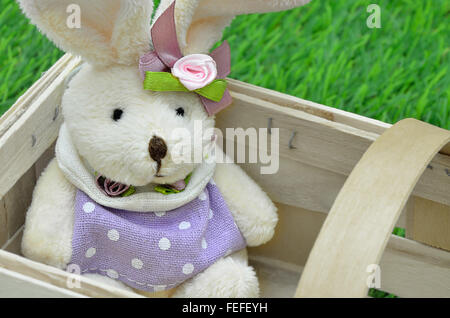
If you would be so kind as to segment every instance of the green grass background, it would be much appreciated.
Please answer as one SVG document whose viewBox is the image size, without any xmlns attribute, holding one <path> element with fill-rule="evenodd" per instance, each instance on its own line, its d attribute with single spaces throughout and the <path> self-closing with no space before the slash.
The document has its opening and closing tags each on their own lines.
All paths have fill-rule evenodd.
<svg viewBox="0 0 450 318">
<path fill-rule="evenodd" d="M 450 0 L 315 0 L 306 6 L 285 12 L 243 16 L 237 17 L 224 33 L 232 48 L 232 72 L 230 77 L 320 103 L 391 123 L 406 117 L 413 117 L 450 130 L 450 52 Z M 18 5 L 12 0 L 1 0 L 0 24 L 0 115 L 5 112 L 24 91 L 63 54 L 21 15 Z M 369 13 L 365 10 L 370 3 L 377 3 L 381 8 L 381 29 L 369 29 L 366 24 Z M 383 292 L 371 290 L 370 295 L 376 297 L 394 297 Z M 394 233 L 404 235 L 403 229 L 396 229 Z"/>
</svg>

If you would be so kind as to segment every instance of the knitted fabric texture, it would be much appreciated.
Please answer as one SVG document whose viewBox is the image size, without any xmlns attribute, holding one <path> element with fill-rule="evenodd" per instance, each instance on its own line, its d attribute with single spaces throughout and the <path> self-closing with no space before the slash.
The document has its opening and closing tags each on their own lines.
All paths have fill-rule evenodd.
<svg viewBox="0 0 450 318">
<path fill-rule="evenodd" d="M 80 190 L 76 193 L 74 230 L 72 244 L 73 250 L 71 263 L 79 266 L 82 273 L 98 273 L 121 281 L 132 288 L 148 291 L 159 291 L 173 288 L 206 269 L 219 259 L 245 247 L 246 243 L 233 218 L 219 190 L 211 180 L 197 198 L 179 208 L 165 212 L 143 213 L 107 208 L 96 203 Z"/>
</svg>

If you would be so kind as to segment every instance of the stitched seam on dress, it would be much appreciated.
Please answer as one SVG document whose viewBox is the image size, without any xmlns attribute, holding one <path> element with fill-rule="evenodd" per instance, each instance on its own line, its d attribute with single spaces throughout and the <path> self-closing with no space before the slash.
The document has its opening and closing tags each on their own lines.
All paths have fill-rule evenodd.
<svg viewBox="0 0 450 318">
<path fill-rule="evenodd" d="M 156 288 L 154 287 L 169 286 L 173 286 L 183 283 L 181 282 L 177 282 L 169 284 L 161 285 L 155 285 L 144 283 L 139 282 L 129 278 L 125 275 L 118 273 L 119 276 L 123 277 L 129 281 L 137 284 L 149 287 Z M 87 269 L 80 272 L 83 273 L 94 271 L 94 272 L 100 270 L 98 271 L 107 272 L 111 269 L 109 269 L 91 268 L 89 269 Z"/>
</svg>

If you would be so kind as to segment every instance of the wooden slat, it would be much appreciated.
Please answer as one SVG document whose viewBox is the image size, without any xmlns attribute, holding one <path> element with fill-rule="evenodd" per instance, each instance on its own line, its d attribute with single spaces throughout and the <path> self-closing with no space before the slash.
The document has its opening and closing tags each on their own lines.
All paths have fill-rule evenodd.
<svg viewBox="0 0 450 318">
<path fill-rule="evenodd" d="M 280 167 L 276 174 L 260 174 L 261 164 L 257 164 L 245 163 L 240 165 L 269 195 L 273 201 L 285 204 L 304 208 L 308 210 L 317 211 L 327 213 L 331 207 L 340 189 L 343 185 L 346 179 L 343 175 L 332 172 L 281 156 L 280 157 Z"/>
<path fill-rule="evenodd" d="M 307 113 L 264 101 L 240 93 L 233 93 L 233 106 L 227 108 L 218 115 L 217 124 L 218 128 L 241 127 L 245 129 L 252 127 L 268 127 L 268 118 L 272 118 L 272 128 L 279 128 L 280 136 L 279 140 L 280 154 L 298 161 L 337 173 L 348 175 L 368 147 L 379 135 L 364 131 L 342 124 L 330 121 Z M 289 140 L 295 130 L 296 134 L 292 144 L 296 149 L 288 149 Z"/>
<path fill-rule="evenodd" d="M 296 284 L 300 277 L 302 269 L 302 267 L 294 266 L 292 264 L 274 260 L 259 256 L 251 255 L 249 258 L 249 263 L 254 269 L 258 278 L 260 290 L 260 297 L 265 298 L 289 298 L 293 296 L 295 292 Z"/>
<path fill-rule="evenodd" d="M 1 246 L 6 243 L 6 242 L 8 239 L 8 234 L 7 217 L 7 213 L 6 211 L 4 199 L 0 199 L 0 246 Z"/>
<path fill-rule="evenodd" d="M 51 160 L 55 157 L 55 148 L 56 142 L 54 142 L 41 156 L 36 162 L 35 161 L 34 167 L 36 178 L 37 181 L 43 171 L 47 166 Z"/>
<path fill-rule="evenodd" d="M 42 154 L 55 140 L 62 120 L 62 116 L 55 117 L 55 110 L 60 107 L 61 98 L 64 88 L 64 81 L 74 67 L 80 63 L 80 59 L 73 58 L 61 69 L 58 68 L 49 70 L 48 72 L 57 71 L 57 76 L 46 88 L 42 90 L 15 122 L 6 130 L 0 138 L 0 197 L 4 196 L 24 173 L 29 169 Z M 23 109 L 17 106 L 14 110 L 20 113 Z"/>
<path fill-rule="evenodd" d="M 346 176 L 300 162 L 284 156 L 280 154 L 279 161 L 279 170 L 274 174 L 261 174 L 261 167 L 266 165 L 259 163 L 244 163 L 240 165 L 246 172 L 252 178 L 259 184 L 270 197 L 274 201 L 280 204 L 297 207 L 312 211 L 328 213 L 336 197 L 346 180 Z M 405 227 L 405 217 L 402 216 L 396 226 Z M 249 144 L 244 145 L 246 154 L 254 150 Z M 237 155 L 237 151 L 235 151 L 235 156 Z"/>
<path fill-rule="evenodd" d="M 271 259 L 303 267 L 306 261 L 326 216 L 326 214 L 288 205 L 277 203 L 279 219 L 274 236 L 269 242 L 261 246 L 249 248 L 249 255 Z"/>
<path fill-rule="evenodd" d="M 53 285 L 29 277 L 0 267 L 0 297 L 3 298 L 83 298 L 84 296 L 75 292 L 53 286 Z"/>
<path fill-rule="evenodd" d="M 17 232 L 7 241 L 4 244 L 0 249 L 17 255 L 21 255 L 21 245 L 24 227 L 24 224 L 23 226 L 19 228 Z"/>
<path fill-rule="evenodd" d="M 32 85 L 23 95 L 19 97 L 17 101 L 0 117 L 0 137 L 9 129 L 28 108 L 31 104 L 56 78 L 70 63 L 74 59 L 70 54 L 66 54 L 58 60 L 50 69 L 42 74 L 41 78 Z"/>
<path fill-rule="evenodd" d="M 226 127 L 241 127 L 245 129 L 250 127 L 263 128 L 267 127 L 269 118 L 272 118 L 272 127 L 280 129 L 279 153 L 281 158 L 288 158 L 316 168 L 320 168 L 322 179 L 326 174 L 322 172 L 330 172 L 330 184 L 338 173 L 344 177 L 348 176 L 369 146 L 380 136 L 376 133 L 359 129 L 337 122 L 332 121 L 297 110 L 285 107 L 239 93 L 232 92 L 234 101 L 232 105 L 217 115 L 217 126 L 225 133 Z M 438 154 L 430 164 L 436 168 L 427 170 L 420 179 L 413 193 L 418 196 L 444 204 L 450 205 L 450 197 L 446 193 L 446 189 L 450 188 L 450 179 L 447 175 L 446 170 L 450 171 L 450 156 Z M 297 133 L 293 142 L 294 150 L 287 147 L 293 131 Z M 307 197 L 308 193 L 300 193 L 306 188 L 298 188 L 300 196 Z M 317 210 L 315 207 L 304 205 L 308 209 Z M 301 178 L 301 174 L 291 176 L 293 178 Z M 338 192 L 340 188 L 336 188 L 334 193 Z M 312 175 L 311 180 L 315 179 Z"/>
<path fill-rule="evenodd" d="M 415 195 L 429 200 L 438 202 L 449 206 L 450 197 L 448 194 L 448 190 L 450 187 L 450 177 L 448 174 L 450 170 L 450 153 L 446 155 L 440 153 L 439 152 L 428 166 L 424 174 L 420 178 L 413 191 Z"/>
<path fill-rule="evenodd" d="M 279 219 L 274 238 L 266 244 L 248 249 L 252 266 L 254 265 L 261 283 L 263 295 L 273 297 L 290 297 L 294 295 L 298 279 L 316 238 L 325 219 L 325 214 L 291 206 L 277 204 Z M 381 289 L 395 294 L 401 297 L 450 297 L 450 253 L 390 234 L 389 240 L 380 262 L 381 276 Z M 279 278 L 285 285 L 281 291 Z M 266 290 L 272 287 L 276 290 Z"/>
<path fill-rule="evenodd" d="M 33 261 L 6 251 L 0 250 L 0 268 L 4 268 L 35 279 L 55 286 L 61 288 L 67 288 L 67 282 L 70 277 L 68 273 L 57 268 Z M 120 289 L 116 287 L 104 284 L 82 276 L 80 278 L 81 288 L 78 292 L 90 297 L 143 297 L 135 293 Z"/>
<path fill-rule="evenodd" d="M 8 192 L 4 197 L 4 208 L 6 209 L 7 217 L 8 238 L 12 237 L 23 224 L 24 225 L 26 212 L 31 202 L 33 190 L 36 182 L 36 178 L 35 174 L 34 167 L 31 167 L 16 183 Z"/>
<path fill-rule="evenodd" d="M 450 253 L 421 244 L 417 242 L 395 236 L 391 236 L 380 263 L 381 275 L 381 289 L 393 293 L 402 297 L 450 297 Z"/>
<path fill-rule="evenodd" d="M 450 206 L 445 205 L 421 198 L 415 198 L 414 200 L 413 211 L 411 211 L 412 223 L 410 227 L 410 237 L 417 241 L 422 242 L 431 246 L 447 250 L 450 250 Z"/>
<path fill-rule="evenodd" d="M 278 105 L 298 110 L 332 121 L 343 124 L 369 132 L 381 134 L 387 129 L 391 127 L 391 125 L 383 122 L 327 106 L 316 103 L 293 96 L 240 81 L 234 79 L 228 78 L 229 87 L 231 91 L 249 96 Z"/>
<path fill-rule="evenodd" d="M 318 297 L 329 296 L 364 297 L 367 293 L 367 267 L 372 264 L 378 264 L 394 225 L 420 176 L 437 152 L 450 142 L 450 132 L 412 119 L 407 119 L 399 122 L 384 133 L 366 152 L 347 180 L 337 198 L 321 230 L 308 259 L 296 293 L 297 297 Z"/>
</svg>

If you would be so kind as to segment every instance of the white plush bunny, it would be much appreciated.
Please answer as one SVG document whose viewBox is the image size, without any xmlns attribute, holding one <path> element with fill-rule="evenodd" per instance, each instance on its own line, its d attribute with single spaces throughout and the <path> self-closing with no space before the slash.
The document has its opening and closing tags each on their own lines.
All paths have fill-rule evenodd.
<svg viewBox="0 0 450 318">
<path fill-rule="evenodd" d="M 53 41 L 65 51 L 82 56 L 85 63 L 69 83 L 62 100 L 64 123 L 61 128 L 56 148 L 56 155 L 38 180 L 27 216 L 22 245 L 23 254 L 31 259 L 64 269 L 73 262 L 75 256 L 82 262 L 100 257 L 118 258 L 151 246 L 153 238 L 142 238 L 131 228 L 133 240 L 125 244 L 127 238 L 122 229 L 112 228 L 102 234 L 96 233 L 86 246 L 74 239 L 84 227 L 84 218 L 94 216 L 101 208 L 104 213 L 109 209 L 123 215 L 128 211 L 137 217 L 144 214 L 149 217 L 140 221 L 164 227 L 173 214 L 192 203 L 195 208 L 209 201 L 210 214 L 202 222 L 212 222 L 214 210 L 211 194 L 217 188 L 221 191 L 217 196 L 224 199 L 232 220 L 239 230 L 218 224 L 217 237 L 226 242 L 226 235 L 242 235 L 247 246 L 256 246 L 271 240 L 277 220 L 276 208 L 264 192 L 235 164 L 203 162 L 199 163 L 175 163 L 172 151 L 181 141 L 172 135 L 177 127 L 194 134 L 194 121 L 201 121 L 204 129 L 214 127 L 214 116 L 209 116 L 198 95 L 192 92 L 156 92 L 143 89 L 143 82 L 138 66 L 139 58 L 153 49 L 149 33 L 153 4 L 152 0 L 19 0 L 24 13 Z M 257 297 L 259 293 L 258 281 L 253 269 L 248 265 L 245 248 L 236 243 L 233 249 L 215 255 L 210 266 L 198 272 L 194 262 L 166 264 L 153 260 L 147 262 L 138 256 L 129 259 L 129 269 L 110 268 L 106 265 L 82 270 L 83 274 L 125 288 L 133 287 L 137 292 L 170 290 L 170 294 L 180 297 Z M 284 10 L 305 4 L 309 0 L 176 0 L 174 14 L 177 38 L 182 54 L 206 54 L 221 37 L 222 31 L 237 14 Z M 177 271 L 179 266 L 180 275 L 187 278 L 183 281 L 175 277 L 172 289 L 170 283 L 156 284 L 152 281 L 136 280 L 134 274 L 141 278 L 153 272 Z M 112 197 L 98 186 L 98 182 L 106 183 L 114 179 L 116 186 L 133 185 L 137 191 L 133 195 Z M 184 191 L 166 195 L 152 190 L 155 184 L 175 184 L 190 174 L 190 179 Z M 81 13 L 80 28 L 69 28 L 67 22 L 67 7 L 74 4 L 78 5 Z M 158 253 L 168 253 L 180 247 L 172 238 L 158 237 L 155 242 Z M 154 19 L 158 18 L 173 4 L 172 0 L 162 0 Z M 213 237 L 209 243 L 203 236 L 199 242 L 199 251 L 215 248 Z M 183 221 L 177 226 L 180 232 L 189 230 L 194 221 Z M 108 241 L 108 248 L 96 247 L 95 235 Z M 192 143 L 192 153 L 209 141 L 200 140 Z M 185 250 L 180 257 L 201 257 L 190 250 Z M 163 268 L 148 267 L 150 262 Z M 205 200 L 205 194 L 209 193 L 210 199 Z M 163 233 L 153 229 L 151 233 Z"/>
</svg>

